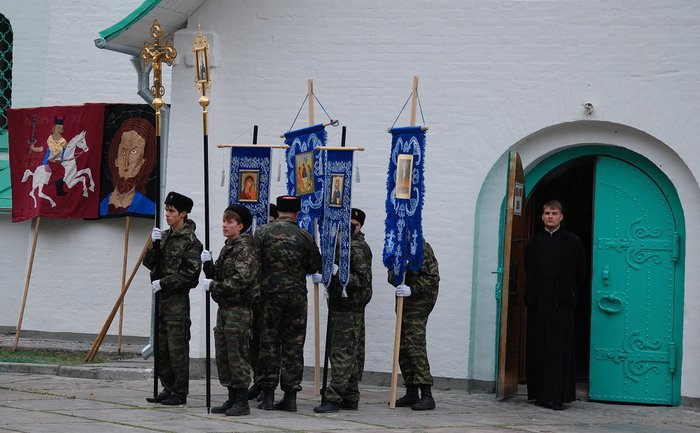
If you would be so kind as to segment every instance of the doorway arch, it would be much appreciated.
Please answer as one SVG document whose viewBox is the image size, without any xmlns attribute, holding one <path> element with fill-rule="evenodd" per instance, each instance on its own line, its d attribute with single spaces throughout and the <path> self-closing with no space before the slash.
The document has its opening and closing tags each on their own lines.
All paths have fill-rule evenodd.
<svg viewBox="0 0 700 433">
<path fill-rule="evenodd" d="M 618 161 L 618 167 L 628 167 L 641 173 L 641 178 L 648 179 L 648 187 L 656 187 L 668 204 L 674 232 L 680 240 L 677 249 L 677 257 L 673 268 L 674 276 L 671 291 L 670 313 L 671 319 L 669 349 L 659 356 L 671 358 L 673 363 L 663 364 L 662 369 L 668 369 L 673 373 L 665 386 L 668 399 L 659 399 L 651 397 L 645 400 L 644 396 L 626 397 L 623 392 L 615 393 L 600 393 L 594 398 L 602 400 L 668 404 L 676 405 L 680 404 L 680 398 L 683 316 L 684 272 L 684 250 L 685 228 L 684 213 L 676 189 L 664 173 L 653 163 L 643 156 L 628 149 L 616 146 L 596 144 L 587 144 L 570 148 L 551 154 L 534 165 L 526 174 L 526 195 L 529 199 L 537 196 L 537 190 L 548 181 L 566 176 L 567 171 L 578 170 L 590 173 L 595 188 L 595 176 L 596 160 Z M 592 360 L 630 356 L 624 349 L 602 349 L 596 346 L 591 355 Z M 591 258 L 594 264 L 604 248 L 600 246 L 590 245 L 602 240 L 594 236 L 588 241 Z M 642 360 L 637 365 L 640 369 L 654 372 L 659 364 L 654 364 L 648 360 Z M 638 380 L 633 374 L 629 374 L 625 371 L 624 383 Z M 597 363 L 590 371 L 601 376 L 600 367 Z M 591 295 L 589 290 L 588 297 L 589 301 L 586 312 L 590 315 L 591 310 L 590 301 Z M 591 208 L 589 229 L 592 232 L 593 211 Z M 645 342 L 648 353 L 654 343 Z M 582 336 L 577 334 L 578 338 L 588 338 L 586 329 Z M 631 182 L 620 178 L 620 183 Z M 613 362 L 624 364 L 618 359 Z M 536 213 L 536 208 L 529 211 Z M 578 219 L 587 217 L 579 215 Z M 593 205 L 592 199 L 587 200 Z M 585 214 L 585 208 L 580 213 Z"/>
</svg>

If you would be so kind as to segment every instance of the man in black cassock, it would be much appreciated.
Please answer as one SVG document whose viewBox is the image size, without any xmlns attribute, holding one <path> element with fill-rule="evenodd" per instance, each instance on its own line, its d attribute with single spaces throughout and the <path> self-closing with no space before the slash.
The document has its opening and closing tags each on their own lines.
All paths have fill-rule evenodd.
<svg viewBox="0 0 700 433">
<path fill-rule="evenodd" d="M 575 309 L 579 291 L 585 280 L 586 260 L 583 245 L 577 236 L 561 227 L 563 215 L 561 202 L 553 200 L 544 204 L 542 218 L 545 230 L 529 240 L 525 252 L 526 287 L 525 298 L 527 309 L 527 383 L 529 400 L 535 400 L 536 404 L 556 410 L 565 409 L 564 404 L 575 400 Z"/>
</svg>

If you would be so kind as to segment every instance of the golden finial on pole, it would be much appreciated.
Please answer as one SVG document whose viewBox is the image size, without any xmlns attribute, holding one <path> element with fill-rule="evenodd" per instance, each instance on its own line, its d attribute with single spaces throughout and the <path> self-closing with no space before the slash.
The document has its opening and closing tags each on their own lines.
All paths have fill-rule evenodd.
<svg viewBox="0 0 700 433">
<path fill-rule="evenodd" d="M 163 34 L 163 30 L 158 20 L 154 18 L 154 22 L 150 30 L 150 36 L 154 38 L 152 46 L 148 41 L 144 41 L 144 46 L 141 51 L 140 56 L 145 65 L 153 64 L 153 84 L 150 89 L 151 93 L 154 98 L 152 104 L 156 111 L 156 134 L 160 136 L 160 110 L 163 105 L 162 97 L 165 93 L 165 89 L 162 84 L 162 63 L 164 62 L 171 66 L 177 55 L 177 52 L 174 47 L 172 41 L 167 41 L 163 46 L 160 41 Z"/>
<path fill-rule="evenodd" d="M 203 150 L 204 162 L 203 166 L 204 170 L 203 174 L 204 182 L 204 196 L 205 230 L 204 249 L 210 250 L 209 235 L 209 174 L 208 157 L 208 124 L 207 120 L 209 100 L 207 93 L 211 85 L 211 81 L 209 71 L 209 55 L 208 57 L 209 46 L 206 37 L 202 34 L 201 27 L 195 38 L 193 45 L 193 51 L 195 59 L 195 84 L 200 94 L 199 103 L 202 108 L 203 122 Z M 207 412 L 209 413 L 211 405 L 211 375 L 210 366 L 211 362 L 210 331 L 210 298 L 210 294 L 206 290 L 205 297 L 205 336 L 206 362 L 205 366 L 206 372 L 206 402 Z"/>
<path fill-rule="evenodd" d="M 202 106 L 203 114 L 203 123 L 204 132 L 206 135 L 208 131 L 207 122 L 207 107 L 210 103 L 207 93 L 211 86 L 211 82 L 209 70 L 209 45 L 207 39 L 199 28 L 193 44 L 193 51 L 195 59 L 195 84 L 200 95 L 198 103 Z"/>
<path fill-rule="evenodd" d="M 163 46 L 160 40 L 163 35 L 163 30 L 158 20 L 154 19 L 153 25 L 150 29 L 150 35 L 153 39 L 152 45 L 146 40 L 139 56 L 146 66 L 152 63 L 153 67 L 153 84 L 150 89 L 153 97 L 152 104 L 155 110 L 156 126 L 156 171 L 155 214 L 155 227 L 160 229 L 161 209 L 161 136 L 161 109 L 164 104 L 162 98 L 166 92 L 162 84 L 162 62 L 172 65 L 177 53 L 171 41 L 167 41 Z M 154 363 L 153 378 L 153 401 L 157 399 L 158 394 L 159 366 L 159 350 L 160 346 L 159 331 L 160 326 L 159 322 L 160 304 L 158 292 L 153 294 L 153 308 L 154 314 L 152 318 L 153 327 L 152 334 Z M 155 274 L 161 278 L 160 253 L 160 241 L 156 240 L 153 247 L 155 254 Z"/>
</svg>

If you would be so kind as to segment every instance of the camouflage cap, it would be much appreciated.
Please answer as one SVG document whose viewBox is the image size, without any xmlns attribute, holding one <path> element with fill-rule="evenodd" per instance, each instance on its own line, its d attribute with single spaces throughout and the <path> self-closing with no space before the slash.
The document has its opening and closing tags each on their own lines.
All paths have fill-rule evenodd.
<svg viewBox="0 0 700 433">
<path fill-rule="evenodd" d="M 225 211 L 231 211 L 236 213 L 239 217 L 241 222 L 244 226 L 243 231 L 246 231 L 251 225 L 253 220 L 252 215 L 250 211 L 247 207 L 237 203 L 229 206 Z"/>
<path fill-rule="evenodd" d="M 301 200 L 299 197 L 286 195 L 277 197 L 276 201 L 277 207 L 279 212 L 289 212 L 293 213 L 299 211 L 301 207 Z"/>
<path fill-rule="evenodd" d="M 191 212 L 193 205 L 193 201 L 188 197 L 176 192 L 172 191 L 168 193 L 164 202 L 165 205 L 171 205 L 181 212 L 184 211 Z"/>
</svg>

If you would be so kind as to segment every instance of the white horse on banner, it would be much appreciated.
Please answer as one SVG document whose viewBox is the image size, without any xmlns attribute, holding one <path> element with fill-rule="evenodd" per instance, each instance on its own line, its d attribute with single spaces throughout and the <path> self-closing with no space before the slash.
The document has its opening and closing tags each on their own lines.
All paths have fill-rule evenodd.
<svg viewBox="0 0 700 433">
<path fill-rule="evenodd" d="M 71 188 L 81 181 L 83 185 L 83 196 L 88 197 L 88 190 L 94 192 L 94 183 L 91 172 L 89 168 L 78 170 L 75 159 L 83 153 L 76 155 L 76 147 L 87 153 L 89 149 L 85 139 L 86 131 L 82 131 L 73 138 L 66 146 L 61 164 L 64 168 L 64 184 L 69 188 Z M 43 164 L 36 167 L 34 171 L 26 169 L 23 175 L 22 182 L 26 182 L 31 175 L 32 179 L 32 187 L 28 195 L 33 199 L 35 208 L 38 206 L 37 197 L 46 199 L 50 203 L 51 207 L 56 207 L 55 201 L 43 192 L 44 186 L 48 184 L 51 174 L 48 164 Z M 89 180 L 89 188 L 87 185 L 87 180 Z"/>
</svg>

